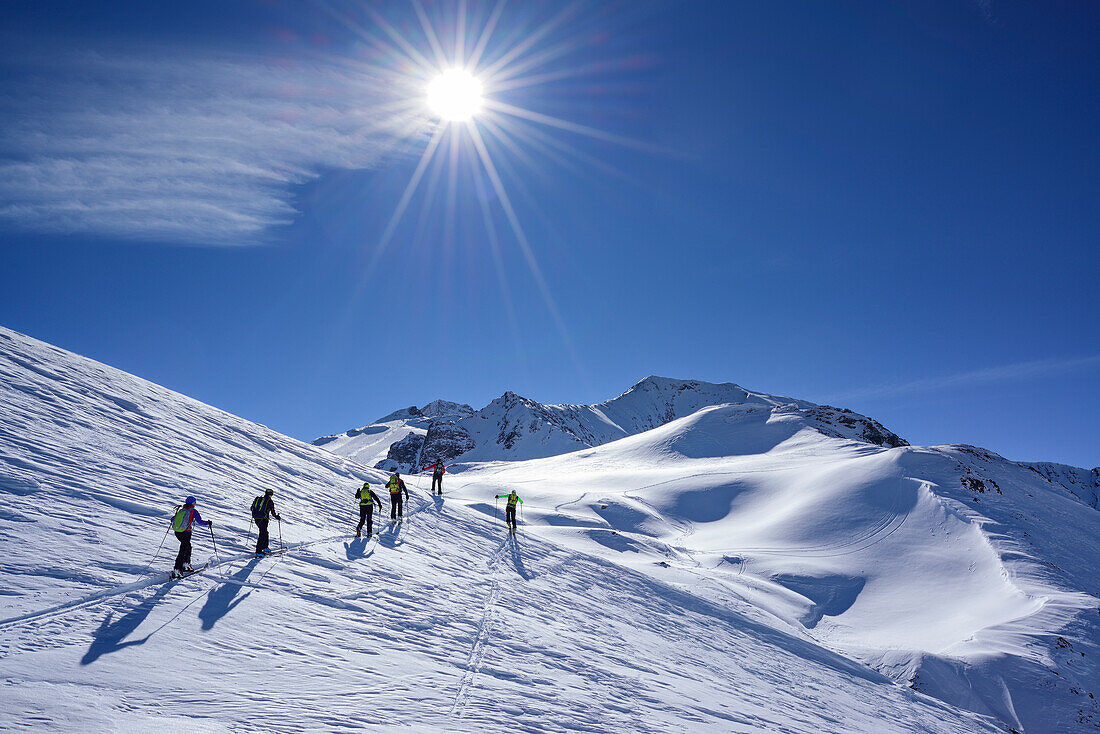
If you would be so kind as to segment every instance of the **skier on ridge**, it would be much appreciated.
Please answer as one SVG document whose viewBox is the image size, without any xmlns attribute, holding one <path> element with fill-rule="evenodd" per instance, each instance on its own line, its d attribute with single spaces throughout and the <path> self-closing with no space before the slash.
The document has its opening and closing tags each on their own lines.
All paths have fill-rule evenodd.
<svg viewBox="0 0 1100 734">
<path fill-rule="evenodd" d="M 434 496 L 438 487 L 438 494 L 442 497 L 442 482 L 443 476 L 446 472 L 442 459 L 438 459 L 435 463 L 423 468 L 422 471 L 433 470 L 431 490 Z"/>
<path fill-rule="evenodd" d="M 404 499 L 408 500 L 408 492 L 406 487 L 398 472 L 394 472 L 387 484 L 390 493 L 391 513 L 391 519 L 399 519 L 403 517 L 403 510 L 402 493 L 404 493 Z"/>
<path fill-rule="evenodd" d="M 356 537 L 360 537 L 362 528 L 365 520 L 367 527 L 367 536 L 372 535 L 373 519 L 373 511 L 376 504 L 380 504 L 380 500 L 376 494 L 370 489 L 369 483 L 364 482 L 362 488 L 356 490 L 355 495 L 359 502 L 359 522 L 355 532 Z"/>
<path fill-rule="evenodd" d="M 174 568 L 171 574 L 173 578 L 181 578 L 185 573 L 194 571 L 191 562 L 192 543 L 191 543 L 192 529 L 194 525 L 212 527 L 212 521 L 204 521 L 195 507 L 196 501 L 195 496 L 187 496 L 182 507 L 178 507 L 172 522 L 172 529 L 180 543 L 180 548 L 176 558 Z"/>
<path fill-rule="evenodd" d="M 252 517 L 258 528 L 258 536 L 255 553 L 257 558 L 270 554 L 268 527 L 270 515 L 281 521 L 281 517 L 275 510 L 273 499 L 273 489 L 265 489 L 265 494 L 254 499 L 251 506 Z"/>
<path fill-rule="evenodd" d="M 506 519 L 510 529 L 510 532 L 515 533 L 517 528 L 516 513 L 516 509 L 517 503 L 522 504 L 523 500 L 518 495 L 516 491 L 512 490 L 510 494 L 495 495 L 497 499 L 503 498 L 507 498 Z"/>
</svg>

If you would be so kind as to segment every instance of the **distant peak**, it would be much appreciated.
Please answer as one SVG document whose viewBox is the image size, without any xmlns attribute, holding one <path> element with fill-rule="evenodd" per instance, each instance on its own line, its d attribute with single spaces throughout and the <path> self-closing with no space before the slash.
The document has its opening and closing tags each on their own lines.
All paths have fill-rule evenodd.
<svg viewBox="0 0 1100 734">
<path fill-rule="evenodd" d="M 494 401 L 498 403 L 511 404 L 518 402 L 525 403 L 529 403 L 534 402 L 529 399 L 510 390 L 504 393 L 501 397 Z"/>
<path fill-rule="evenodd" d="M 429 403 L 419 410 L 419 414 L 425 417 L 436 419 L 437 418 L 456 418 L 465 417 L 471 415 L 475 412 L 473 408 L 466 404 L 437 399 Z"/>
<path fill-rule="evenodd" d="M 691 382 L 691 380 L 685 380 L 654 375 L 650 375 L 635 383 L 634 388 L 645 384 L 661 385 L 676 384 Z"/>
<path fill-rule="evenodd" d="M 420 408 L 414 405 L 394 412 L 376 420 L 374 424 L 421 418 L 431 419 L 450 418 L 459 418 L 471 415 L 475 412 L 470 405 L 437 399 Z"/>
<path fill-rule="evenodd" d="M 663 388 L 672 387 L 677 388 L 686 387 L 691 388 L 703 386 L 728 387 L 739 387 L 734 383 L 727 382 L 719 383 L 712 383 L 694 379 L 674 378 L 650 375 L 637 382 L 633 387 L 638 387 L 649 386 Z"/>
<path fill-rule="evenodd" d="M 374 424 L 386 423 L 398 420 L 402 420 L 417 417 L 421 415 L 420 410 L 414 405 L 407 408 L 400 409 L 384 416 L 374 421 Z"/>
</svg>

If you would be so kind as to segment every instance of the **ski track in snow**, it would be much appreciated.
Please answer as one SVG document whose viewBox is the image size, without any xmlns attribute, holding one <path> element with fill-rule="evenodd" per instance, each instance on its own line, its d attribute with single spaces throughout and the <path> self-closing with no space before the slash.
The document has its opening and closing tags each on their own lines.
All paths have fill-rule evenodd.
<svg viewBox="0 0 1100 734">
<path fill-rule="evenodd" d="M 35 611 L 0 620 L 0 630 L 23 624 L 32 623 L 66 614 L 72 611 L 82 610 L 143 589 L 158 585 L 179 583 L 188 579 L 171 579 L 168 572 L 159 572 L 155 577 L 147 580 L 141 580 L 91 594 L 85 597 Z M 205 578 L 220 578 L 208 571 L 243 560 L 256 559 L 253 553 L 232 556 L 223 561 L 210 563 L 206 570 L 195 576 Z M 336 536 L 287 546 L 288 551 L 343 539 L 349 536 Z M 282 558 L 282 553 L 272 559 Z"/>
<path fill-rule="evenodd" d="M 492 576 L 491 586 L 486 598 L 474 641 L 465 665 L 466 671 L 462 678 L 450 712 L 454 716 L 461 717 L 469 698 L 470 690 L 474 684 L 483 662 L 485 647 L 492 632 L 493 616 L 501 593 L 499 573 L 499 566 L 505 547 L 511 538 L 501 543 L 500 547 L 490 556 L 486 564 Z"/>
</svg>

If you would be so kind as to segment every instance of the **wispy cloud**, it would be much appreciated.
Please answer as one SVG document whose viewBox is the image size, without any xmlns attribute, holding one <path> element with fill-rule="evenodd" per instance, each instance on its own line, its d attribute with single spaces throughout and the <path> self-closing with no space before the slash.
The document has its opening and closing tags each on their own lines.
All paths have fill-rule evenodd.
<svg viewBox="0 0 1100 734">
<path fill-rule="evenodd" d="M 0 70 L 9 81 L 0 84 L 0 225 L 36 232 L 87 234 L 166 242 L 225 245 L 262 243 L 273 228 L 293 221 L 292 187 L 334 168 L 367 168 L 376 164 L 404 138 L 420 136 L 425 122 L 415 106 L 396 104 L 393 83 L 359 67 L 325 60 L 290 63 L 254 57 L 169 54 L 78 52 L 51 58 L 0 58 Z"/>
<path fill-rule="evenodd" d="M 1100 366 L 1100 355 L 1080 358 L 1038 360 L 997 366 L 970 371 L 903 382 L 876 385 L 830 395 L 825 398 L 826 402 L 839 403 L 847 401 L 889 397 L 918 393 L 929 393 L 963 387 L 978 387 L 993 384 L 1047 378 L 1073 371 Z"/>
</svg>

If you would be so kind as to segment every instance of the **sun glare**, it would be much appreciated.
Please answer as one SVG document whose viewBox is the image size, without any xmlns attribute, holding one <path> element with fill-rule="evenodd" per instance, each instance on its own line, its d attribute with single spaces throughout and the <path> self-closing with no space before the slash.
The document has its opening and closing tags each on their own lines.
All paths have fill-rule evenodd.
<svg viewBox="0 0 1100 734">
<path fill-rule="evenodd" d="M 518 345 L 519 334 L 495 223 L 501 215 L 540 295 L 579 372 L 583 373 L 580 357 L 508 191 L 511 180 L 521 175 L 514 163 L 542 171 L 540 156 L 583 176 L 594 170 L 625 176 L 571 141 L 578 137 L 645 149 L 640 142 L 526 106 L 562 92 L 600 88 L 606 73 L 636 68 L 637 58 L 589 62 L 592 45 L 607 34 L 591 32 L 590 24 L 604 23 L 602 12 L 589 18 L 578 3 L 519 4 L 506 13 L 507 1 L 426 3 L 421 0 L 409 0 L 420 27 L 415 29 L 406 12 L 395 25 L 373 6 L 403 6 L 399 3 L 349 3 L 358 10 L 347 14 L 321 2 L 332 15 L 363 39 L 363 65 L 372 77 L 392 81 L 393 97 L 376 108 L 386 129 L 394 129 L 399 139 L 424 145 L 421 155 L 375 246 L 369 249 L 369 262 L 358 285 L 362 293 L 420 193 L 422 206 L 414 241 L 420 243 L 438 201 L 442 209 L 442 247 L 452 252 L 459 242 L 456 221 L 461 186 L 474 183 L 489 247 L 493 251 L 502 293 Z M 534 14 L 526 8 L 544 7 Z"/>
<path fill-rule="evenodd" d="M 448 121 L 468 121 L 482 108 L 482 84 L 471 72 L 458 68 L 454 68 L 442 72 L 429 83 L 427 90 L 427 100 L 429 108 L 442 119 Z"/>
</svg>

